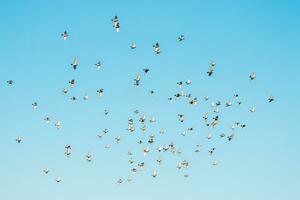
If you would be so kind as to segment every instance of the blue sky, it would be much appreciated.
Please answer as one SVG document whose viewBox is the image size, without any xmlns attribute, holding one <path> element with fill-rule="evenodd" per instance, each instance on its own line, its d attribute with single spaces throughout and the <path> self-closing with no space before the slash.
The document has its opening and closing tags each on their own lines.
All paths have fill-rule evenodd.
<svg viewBox="0 0 300 200">
<path fill-rule="evenodd" d="M 299 88 L 300 3 L 296 1 L 237 1 L 233 0 L 225 1 L 105 1 L 13 1 L 0 1 L 0 107 L 1 111 L 0 170 L 0 199 L 24 200 L 35 199 L 51 200 L 70 199 L 146 199 L 209 199 L 213 200 L 266 199 L 299 199 L 300 172 L 298 115 L 300 111 L 298 104 Z M 145 158 L 146 167 L 130 183 L 116 184 L 118 178 L 126 179 L 130 169 L 126 154 L 129 149 L 135 152 L 135 160 L 143 160 L 141 153 L 144 145 L 138 146 L 135 141 L 148 138 L 137 131 L 132 137 L 126 130 L 128 120 L 135 109 L 157 117 L 157 123 L 149 126 L 149 133 L 155 133 L 159 144 L 166 144 L 172 141 L 182 148 L 183 154 L 179 157 L 163 154 L 164 163 L 160 168 L 153 164 L 158 154 L 154 152 Z M 240 107 L 234 106 L 229 109 L 221 108 L 220 126 L 216 129 L 209 129 L 203 125 L 202 115 L 210 109 L 208 102 L 204 102 L 203 97 L 207 94 L 212 102 L 218 100 L 224 102 L 233 99 L 233 93 L 239 93 L 244 105 Z M 177 81 L 191 79 L 193 83 L 186 90 L 199 98 L 199 105 L 193 107 L 182 101 L 170 103 L 167 98 L 178 92 Z M 230 124 L 235 121 L 244 121 L 248 128 L 236 131 L 236 137 L 229 143 L 216 137 L 222 132 L 230 134 Z M 185 159 L 190 160 L 189 178 L 183 178 L 183 172 L 176 170 L 176 162 Z M 65 97 L 61 91 L 73 77 L 78 85 Z M 114 31 L 111 21 L 114 14 L 119 16 L 121 27 L 119 34 Z M 215 74 L 210 78 L 206 75 L 211 59 L 217 63 Z M 111 132 L 102 140 L 98 140 L 95 134 L 107 127 Z M 138 90 L 133 85 L 133 80 L 138 73 L 142 75 L 141 86 Z M 156 41 L 160 43 L 162 53 L 158 56 L 154 54 L 152 46 Z M 191 135 L 183 137 L 179 134 L 192 125 L 196 131 Z M 70 64 L 76 55 L 79 61 L 78 71 L 72 71 Z M 64 154 L 64 146 L 72 145 L 72 156 L 68 160 Z M 186 113 L 186 122 L 180 124 L 176 118 L 179 113 Z M 87 163 L 84 157 L 89 149 L 93 154 L 93 162 Z M 95 91 L 104 87 L 105 93 L 104 98 L 98 98 Z M 217 150 L 213 158 L 208 155 L 207 150 L 216 145 Z M 60 35 L 66 29 L 71 36 L 64 42 Z M 94 65 L 100 59 L 104 68 L 97 72 Z M 204 145 L 198 155 L 193 152 L 197 143 Z M 62 130 L 56 130 L 53 124 L 58 120 L 62 121 Z M 118 146 L 113 142 L 115 135 L 121 135 L 122 141 Z M 256 71 L 257 80 L 250 82 L 247 76 Z M 205 139 L 209 131 L 216 135 L 212 142 Z M 271 94 L 275 96 L 275 102 L 269 105 L 266 98 Z M 178 43 L 177 38 L 182 33 L 187 39 L 182 43 Z M 15 137 L 20 134 L 25 140 L 17 145 Z M 160 137 L 157 133 L 160 128 L 166 128 L 166 134 Z M 30 104 L 36 100 L 39 108 L 34 112 Z M 134 51 L 128 48 L 133 40 L 138 45 Z M 8 79 L 15 80 L 12 88 L 5 85 Z M 220 163 L 218 167 L 211 166 L 212 159 L 217 159 Z M 154 180 L 150 175 L 155 168 L 159 176 Z M 145 66 L 151 70 L 147 76 L 141 74 Z M 51 125 L 46 125 L 43 120 L 48 115 L 51 119 Z M 61 176 L 63 180 L 60 184 L 55 184 L 55 176 Z M 254 105 L 258 108 L 256 113 L 249 113 L 249 108 Z M 72 94 L 79 98 L 74 104 L 69 100 Z M 42 171 L 46 165 L 51 172 L 46 176 Z M 82 101 L 84 94 L 90 95 L 90 100 Z M 110 110 L 109 116 L 104 116 L 103 109 Z M 103 149 L 108 143 L 112 144 L 111 150 Z M 152 98 L 148 93 L 152 89 L 156 92 Z"/>
</svg>

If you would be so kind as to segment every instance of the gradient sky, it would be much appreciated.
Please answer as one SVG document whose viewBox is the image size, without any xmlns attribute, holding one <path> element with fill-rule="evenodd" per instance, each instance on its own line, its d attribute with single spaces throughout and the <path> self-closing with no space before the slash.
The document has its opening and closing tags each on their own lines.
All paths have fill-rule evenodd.
<svg viewBox="0 0 300 200">
<path fill-rule="evenodd" d="M 300 1 L 259 0 L 247 1 L 230 0 L 226 1 L 168 1 L 127 1 L 75 0 L 22 1 L 0 1 L 0 123 L 0 199 L 13 200 L 26 200 L 41 199 L 46 200 L 79 199 L 94 200 L 98 199 L 119 200 L 136 199 L 151 200 L 155 199 L 264 200 L 300 200 L 300 155 L 298 116 L 300 109 L 298 105 L 299 92 Z M 151 164 L 157 158 L 156 153 L 145 158 L 146 166 L 130 183 L 116 184 L 118 178 L 126 179 L 130 169 L 127 159 L 127 149 L 136 152 L 136 160 L 142 161 L 141 150 L 146 145 L 138 146 L 136 140 L 147 138 L 138 132 L 131 136 L 126 130 L 128 120 L 135 109 L 157 117 L 157 124 L 149 125 L 149 133 L 157 133 L 160 128 L 166 128 L 166 135 L 157 136 L 158 144 L 166 144 L 172 141 L 182 148 L 183 154 L 179 157 L 163 154 L 164 164 L 159 168 Z M 203 114 L 210 109 L 209 102 L 203 102 L 205 94 L 211 97 L 210 101 L 225 101 L 233 99 L 233 93 L 239 93 L 244 104 L 239 108 L 235 106 L 229 109 L 221 108 L 220 126 L 214 130 L 205 127 L 202 118 Z M 166 99 L 178 91 L 177 81 L 191 79 L 193 84 L 186 89 L 201 100 L 194 108 L 183 101 L 170 103 Z M 231 122 L 242 121 L 248 125 L 244 130 L 237 130 L 235 138 L 230 143 L 217 137 L 221 132 L 230 134 Z M 190 160 L 189 178 L 183 178 L 184 172 L 176 170 L 176 163 L 184 159 Z M 141 87 L 137 90 L 133 85 L 133 79 L 146 67 L 150 68 L 150 74 L 142 77 Z M 61 91 L 73 77 L 77 80 L 77 86 L 65 97 Z M 114 15 L 119 15 L 121 27 L 119 34 L 114 31 L 111 20 Z M 217 63 L 215 74 L 210 78 L 206 75 L 211 59 Z M 102 140 L 98 140 L 95 134 L 107 127 L 111 132 Z M 196 129 L 192 135 L 183 137 L 179 134 L 191 125 Z M 158 56 L 154 54 L 152 46 L 155 42 L 160 42 L 162 54 Z M 70 64 L 76 55 L 80 61 L 77 72 L 72 70 Z M 64 146 L 72 145 L 72 156 L 68 160 L 64 154 Z M 92 163 L 86 163 L 84 156 L 89 149 L 94 155 Z M 186 113 L 186 122 L 180 124 L 176 118 L 179 113 Z M 216 154 L 211 158 L 206 151 L 213 146 L 217 147 Z M 106 95 L 99 99 L 95 91 L 103 87 Z M 71 36 L 64 42 L 60 35 L 66 29 Z M 257 72 L 257 80 L 250 82 L 248 77 L 251 72 Z M 114 137 L 119 134 L 123 137 L 120 145 L 114 144 Z M 178 43 L 177 38 L 181 33 L 187 37 L 185 43 Z M 94 65 L 100 59 L 104 68 L 97 72 Z M 57 131 L 53 124 L 58 120 L 62 121 L 62 129 Z M 193 152 L 197 143 L 204 145 L 199 154 Z M 275 96 L 275 103 L 267 104 L 267 97 L 271 94 Z M 214 133 L 214 140 L 208 142 L 205 138 L 208 132 Z M 22 135 L 24 141 L 18 145 L 15 141 L 16 135 Z M 39 108 L 34 112 L 30 104 L 36 100 Z M 213 158 L 221 162 L 216 168 L 211 165 Z M 150 175 L 155 168 L 159 176 L 154 180 Z M 43 120 L 48 115 L 51 119 L 51 125 L 46 125 Z M 55 176 L 61 176 L 63 180 L 60 184 L 55 184 Z M 128 47 L 134 40 L 138 49 L 132 50 Z M 71 95 L 77 96 L 79 100 L 73 104 L 70 100 Z M 11 78 L 15 84 L 10 88 L 5 82 Z M 249 110 L 254 104 L 258 111 L 252 115 Z M 46 176 L 42 171 L 45 166 L 49 167 L 50 173 Z M 89 102 L 81 99 L 86 93 L 90 96 Z M 104 117 L 103 109 L 108 109 L 111 115 Z M 112 144 L 111 150 L 103 149 L 108 143 Z M 151 89 L 157 92 L 152 98 L 149 94 Z"/>
</svg>

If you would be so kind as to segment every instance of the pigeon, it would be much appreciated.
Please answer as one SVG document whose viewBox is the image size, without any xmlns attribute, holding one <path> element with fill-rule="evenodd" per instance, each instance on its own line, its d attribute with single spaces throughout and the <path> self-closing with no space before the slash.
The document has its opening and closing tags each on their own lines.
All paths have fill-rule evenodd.
<svg viewBox="0 0 300 200">
<path fill-rule="evenodd" d="M 14 82 L 12 81 L 14 80 L 8 80 L 7 83 L 9 86 L 12 86 Z"/>
<path fill-rule="evenodd" d="M 211 133 L 209 133 L 207 137 L 208 140 L 212 139 L 212 137 L 213 137 Z"/>
<path fill-rule="evenodd" d="M 270 103 L 274 101 L 275 100 L 273 96 L 271 94 L 268 98 L 268 102 Z"/>
<path fill-rule="evenodd" d="M 157 177 L 157 172 L 154 170 L 151 175 L 154 179 L 155 178 Z"/>
<path fill-rule="evenodd" d="M 178 41 L 181 42 L 185 40 L 185 36 L 181 34 L 178 38 Z"/>
<path fill-rule="evenodd" d="M 178 82 L 177 83 L 178 87 L 181 89 L 183 84 L 183 83 L 184 82 L 180 81 Z"/>
<path fill-rule="evenodd" d="M 65 88 L 62 90 L 63 94 L 67 94 L 68 91 L 67 88 Z"/>
<path fill-rule="evenodd" d="M 89 97 L 86 93 L 83 98 L 83 100 L 88 100 L 89 98 Z"/>
<path fill-rule="evenodd" d="M 251 114 L 252 113 L 256 112 L 256 107 L 254 105 L 250 110 Z"/>
<path fill-rule="evenodd" d="M 70 87 L 73 88 L 75 87 L 75 79 L 71 79 L 73 80 L 69 81 Z"/>
<path fill-rule="evenodd" d="M 33 102 L 32 105 L 33 109 L 36 110 L 38 105 L 37 102 Z"/>
<path fill-rule="evenodd" d="M 64 41 L 68 39 L 69 35 L 67 31 L 65 30 L 62 34 L 61 32 L 61 36 L 62 36 Z"/>
<path fill-rule="evenodd" d="M 146 156 L 150 151 L 150 150 L 147 146 L 143 151 L 143 155 Z"/>
<path fill-rule="evenodd" d="M 60 121 L 58 121 L 55 123 L 55 127 L 58 129 L 62 128 L 60 127 L 62 126 Z"/>
<path fill-rule="evenodd" d="M 118 16 L 117 15 L 112 19 L 113 25 L 113 26 L 116 32 L 119 32 L 120 26 L 119 19 L 118 21 Z"/>
<path fill-rule="evenodd" d="M 97 70 L 100 70 L 102 65 L 101 66 L 101 62 L 99 60 L 95 65 Z"/>
<path fill-rule="evenodd" d="M 46 124 L 49 124 L 50 122 L 50 118 L 49 117 L 45 117 L 44 120 Z"/>
<path fill-rule="evenodd" d="M 212 75 L 214 72 L 216 64 L 215 62 L 211 62 L 210 65 L 210 67 L 208 71 L 207 72 L 208 76 L 212 76 Z"/>
<path fill-rule="evenodd" d="M 49 173 L 49 169 L 47 167 L 43 169 L 43 171 L 46 175 L 47 174 Z"/>
<path fill-rule="evenodd" d="M 155 54 L 157 54 L 157 55 L 161 53 L 161 51 L 159 43 L 158 42 L 153 45 Z"/>
<path fill-rule="evenodd" d="M 137 47 L 136 43 L 132 42 L 132 43 L 130 47 L 131 49 L 135 49 Z"/>
<path fill-rule="evenodd" d="M 184 114 L 178 114 L 179 119 L 177 119 L 181 122 L 184 122 L 185 118 Z"/>
<path fill-rule="evenodd" d="M 98 95 L 101 97 L 104 95 L 104 90 L 105 89 L 101 88 L 97 90 Z"/>
<path fill-rule="evenodd" d="M 63 180 L 62 179 L 60 176 L 57 176 L 55 179 L 56 182 L 59 183 Z"/>
<path fill-rule="evenodd" d="M 74 102 L 78 99 L 74 96 L 73 96 L 70 98 L 72 102 Z"/>
<path fill-rule="evenodd" d="M 68 144 L 65 148 L 65 153 L 68 158 L 70 157 L 71 153 L 71 146 L 69 145 Z"/>
<path fill-rule="evenodd" d="M 76 56 L 73 61 L 73 63 L 71 63 L 71 67 L 72 66 L 74 70 L 76 70 L 78 66 L 78 60 Z"/>
<path fill-rule="evenodd" d="M 122 179 L 118 179 L 117 183 L 119 184 L 119 185 L 123 183 L 123 180 Z"/>
<path fill-rule="evenodd" d="M 190 85 L 191 84 L 191 80 L 189 78 L 185 83 L 187 84 L 185 85 Z"/>
<path fill-rule="evenodd" d="M 249 77 L 251 81 L 256 79 L 256 73 L 254 72 L 250 74 Z"/>
<path fill-rule="evenodd" d="M 142 70 L 145 72 L 143 73 L 147 74 L 150 70 L 151 69 L 146 68 Z"/>
<path fill-rule="evenodd" d="M 115 137 L 115 141 L 118 145 L 119 144 L 121 140 L 121 136 L 117 136 Z"/>
<path fill-rule="evenodd" d="M 138 88 L 140 86 L 140 82 L 141 78 L 140 75 L 136 75 L 138 76 L 134 79 L 134 85 Z"/>
<path fill-rule="evenodd" d="M 227 101 L 229 102 L 226 102 L 226 107 L 231 107 L 232 106 L 232 102 L 231 101 Z"/>
<path fill-rule="evenodd" d="M 213 166 L 217 166 L 219 162 L 216 160 L 214 160 L 212 164 Z"/>
<path fill-rule="evenodd" d="M 22 141 L 22 137 L 21 136 L 17 136 L 15 140 L 16 140 L 17 143 L 21 143 Z"/>
<path fill-rule="evenodd" d="M 88 152 L 85 157 L 87 158 L 85 159 L 89 162 L 91 162 L 92 158 L 92 155 L 90 151 L 88 151 Z"/>
</svg>

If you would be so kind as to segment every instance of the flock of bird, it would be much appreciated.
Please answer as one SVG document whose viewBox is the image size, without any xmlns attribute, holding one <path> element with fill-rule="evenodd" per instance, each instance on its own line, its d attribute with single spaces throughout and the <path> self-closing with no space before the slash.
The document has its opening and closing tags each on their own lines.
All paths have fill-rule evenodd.
<svg viewBox="0 0 300 200">
<path fill-rule="evenodd" d="M 146 144 L 146 146 L 141 153 L 145 157 L 153 151 L 159 154 L 156 160 L 156 167 L 158 168 L 163 163 L 162 155 L 169 153 L 176 155 L 181 155 L 182 151 L 173 141 L 168 144 L 159 144 L 157 135 L 152 134 L 147 136 L 147 139 L 137 141 L 137 145 Z M 148 120 L 145 113 L 140 114 L 140 110 L 134 110 L 133 113 L 138 117 L 128 119 L 126 130 L 131 134 L 140 130 L 142 134 L 146 134 L 148 125 L 156 123 L 156 118 L 152 115 Z M 203 119 L 205 126 L 214 128 L 218 126 L 220 118 L 219 116 L 220 108 L 223 104 L 221 101 L 210 102 L 212 111 L 204 113 Z M 143 170 L 146 164 L 145 161 L 136 162 L 134 158 L 134 154 L 130 149 L 127 154 L 130 167 L 128 178 L 117 178 L 116 183 L 121 184 L 125 181 L 129 182 L 132 181 L 135 174 Z M 199 100 L 197 97 L 193 97 L 192 94 L 186 94 L 182 89 L 183 87 L 187 87 L 193 83 L 190 79 L 185 81 L 178 81 L 177 86 L 180 91 L 167 99 L 168 101 L 172 102 L 179 99 L 185 98 L 190 105 L 196 106 Z M 190 161 L 182 158 L 175 167 L 179 170 L 187 170 L 190 165 Z M 228 101 L 224 103 L 226 108 L 232 107 L 234 104 L 241 106 L 242 103 L 239 98 L 239 94 L 233 94 L 235 101 Z M 216 62 L 211 62 L 207 72 L 206 72 L 209 77 L 213 76 L 216 69 Z M 119 32 L 120 30 L 120 23 L 117 15 L 112 20 L 114 31 Z M 239 122 L 233 122 L 231 126 L 232 131 L 238 128 L 245 128 L 246 124 Z M 228 135 L 221 133 L 218 137 L 224 138 L 230 141 L 234 138 L 234 131 Z M 65 145 L 65 154 L 68 159 L 72 154 L 72 149 L 71 145 Z M 136 87 L 141 87 L 141 76 L 137 75 L 132 84 Z M 158 55 L 161 53 L 160 45 L 158 42 L 153 45 L 153 52 Z M 109 129 L 105 129 L 96 135 L 98 139 L 102 139 L 105 135 L 109 134 Z M 86 162 L 91 162 L 93 159 L 93 155 L 91 151 L 88 151 L 85 156 Z M 76 57 L 71 64 L 72 69 L 75 70 L 79 67 L 78 59 Z M 183 123 L 185 120 L 185 113 L 178 113 L 178 123 Z M 194 128 L 190 127 L 181 133 L 182 137 L 193 132 Z M 65 31 L 60 35 L 65 42 L 69 37 L 69 32 Z M 104 88 L 100 88 L 96 91 L 99 98 L 104 95 Z M 212 156 L 216 150 L 216 147 L 212 147 L 207 150 L 208 155 Z M 72 88 L 76 87 L 76 83 L 75 79 L 69 80 L 69 87 Z M 256 73 L 252 72 L 248 77 L 250 81 L 255 81 L 256 77 Z M 53 125 L 58 129 L 62 129 L 62 121 L 57 121 Z M 155 179 L 158 175 L 158 169 L 154 169 L 150 175 Z M 20 134 L 15 139 L 17 143 L 21 143 L 24 140 Z M 121 143 L 121 136 L 119 135 L 114 138 L 116 144 Z M 100 70 L 102 66 L 100 61 L 95 63 L 96 70 Z M 208 133 L 206 137 L 207 140 L 213 140 L 213 133 Z M 178 42 L 184 42 L 185 38 L 184 34 L 178 37 Z M 270 103 L 274 101 L 274 97 L 271 95 L 267 98 L 267 102 Z M 55 181 L 59 184 L 62 180 L 62 176 L 56 176 Z M 9 86 L 14 86 L 14 81 L 9 79 L 6 84 Z M 202 145 L 198 144 L 193 152 L 198 153 Z M 34 110 L 38 108 L 38 103 L 33 101 L 32 106 Z M 44 119 L 45 123 L 49 124 L 51 120 L 47 115 Z M 131 50 L 137 48 L 137 45 L 133 42 L 130 46 Z M 252 113 L 256 112 L 256 107 L 254 106 L 248 109 Z M 43 169 L 43 173 L 47 174 L 51 171 L 47 167 Z M 211 165 L 216 166 L 219 164 L 218 160 L 213 160 Z M 146 68 L 142 70 L 145 75 L 149 73 L 150 69 Z M 63 88 L 62 92 L 65 96 L 68 92 L 68 88 Z M 158 133 L 161 134 L 165 134 L 166 130 L 161 128 Z M 208 101 L 210 100 L 209 96 L 204 96 L 203 101 Z M 70 101 L 76 101 L 78 97 L 72 96 Z M 86 94 L 83 98 L 83 100 L 88 100 L 89 96 Z M 105 148 L 110 149 L 112 144 L 107 144 Z M 109 111 L 105 109 L 103 114 L 108 115 Z M 185 178 L 189 177 L 189 173 L 184 173 Z M 149 94 L 155 94 L 152 89 Z"/>
</svg>

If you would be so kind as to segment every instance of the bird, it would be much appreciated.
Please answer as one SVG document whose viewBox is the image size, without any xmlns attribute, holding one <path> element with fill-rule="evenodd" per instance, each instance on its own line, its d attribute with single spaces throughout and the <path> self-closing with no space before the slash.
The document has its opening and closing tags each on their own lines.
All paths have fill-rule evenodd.
<svg viewBox="0 0 300 200">
<path fill-rule="evenodd" d="M 105 89 L 101 88 L 97 90 L 98 95 L 101 97 L 104 95 L 104 90 Z"/>
<path fill-rule="evenodd" d="M 274 101 L 275 99 L 271 94 L 268 98 L 268 102 L 270 103 Z"/>
<path fill-rule="evenodd" d="M 67 88 L 63 88 L 62 92 L 64 93 L 62 94 L 67 94 L 68 91 Z"/>
<path fill-rule="evenodd" d="M 90 151 L 88 151 L 88 152 L 85 157 L 87 158 L 85 159 L 89 162 L 91 162 L 92 158 L 92 155 Z"/>
<path fill-rule="evenodd" d="M 117 182 L 119 185 L 123 183 L 123 180 L 122 179 L 118 179 Z"/>
<path fill-rule="evenodd" d="M 191 80 L 189 78 L 185 83 L 187 84 L 185 85 L 190 85 L 191 84 Z"/>
<path fill-rule="evenodd" d="M 96 70 L 100 70 L 102 65 L 101 66 L 101 62 L 99 60 L 96 64 L 95 62 Z"/>
<path fill-rule="evenodd" d="M 143 70 L 146 75 L 150 70 L 151 69 L 145 68 Z"/>
<path fill-rule="evenodd" d="M 7 83 L 9 86 L 12 86 L 14 82 L 12 81 L 14 80 L 8 80 Z"/>
<path fill-rule="evenodd" d="M 210 67 L 208 71 L 207 72 L 208 76 L 212 76 L 215 70 L 216 64 L 215 62 L 211 62 L 210 65 Z"/>
<path fill-rule="evenodd" d="M 155 54 L 157 54 L 157 55 L 161 53 L 161 51 L 160 46 L 158 42 L 156 42 L 153 46 Z"/>
<path fill-rule="evenodd" d="M 50 118 L 49 117 L 45 117 L 44 120 L 46 124 L 49 124 L 50 122 Z"/>
<path fill-rule="evenodd" d="M 86 93 L 83 98 L 83 100 L 88 100 L 89 98 L 89 97 Z"/>
<path fill-rule="evenodd" d="M 140 75 L 136 75 L 138 76 L 134 79 L 134 85 L 138 88 L 140 85 L 141 78 Z"/>
<path fill-rule="evenodd" d="M 36 102 L 34 102 L 33 101 L 32 106 L 34 110 L 37 109 L 38 103 Z"/>
<path fill-rule="evenodd" d="M 256 107 L 254 105 L 250 110 L 251 114 L 252 113 L 256 112 Z"/>
<path fill-rule="evenodd" d="M 74 70 L 76 70 L 78 66 L 78 60 L 76 56 L 71 64 L 71 66 L 72 66 Z"/>
<path fill-rule="evenodd" d="M 185 36 L 181 34 L 178 38 L 178 41 L 181 42 L 185 40 Z"/>
<path fill-rule="evenodd" d="M 157 177 L 157 172 L 158 171 L 154 170 L 151 175 L 154 179 L 155 178 Z"/>
<path fill-rule="evenodd" d="M 132 42 L 132 44 L 130 46 L 131 49 L 135 49 L 137 46 L 135 42 Z"/>
<path fill-rule="evenodd" d="M 62 34 L 61 32 L 61 36 L 62 36 L 64 41 L 68 39 L 69 35 L 67 31 L 65 30 Z"/>
<path fill-rule="evenodd" d="M 16 140 L 17 143 L 21 143 L 22 141 L 22 137 L 21 136 L 17 136 L 15 140 Z"/>
<path fill-rule="evenodd" d="M 55 127 L 58 129 L 60 129 L 62 125 L 60 121 L 58 121 L 55 123 Z"/>
<path fill-rule="evenodd" d="M 59 183 L 63 180 L 62 179 L 60 176 L 57 176 L 55 179 L 56 182 Z"/>
<path fill-rule="evenodd" d="M 71 79 L 73 80 L 69 81 L 70 87 L 73 88 L 75 87 L 75 79 Z"/>
<path fill-rule="evenodd" d="M 119 20 L 117 15 L 116 14 L 112 20 L 113 24 L 113 26 L 116 32 L 119 32 L 120 26 Z"/>
<path fill-rule="evenodd" d="M 43 169 L 43 171 L 46 175 L 47 174 L 49 173 L 49 169 L 47 167 Z"/>
<path fill-rule="evenodd" d="M 70 157 L 71 153 L 71 146 L 69 145 L 68 144 L 65 148 L 65 153 L 68 158 Z"/>
<path fill-rule="evenodd" d="M 249 77 L 251 81 L 256 79 L 256 73 L 254 72 L 250 74 Z"/>
<path fill-rule="evenodd" d="M 220 163 L 216 160 L 214 160 L 212 164 L 214 166 L 216 166 Z"/>
</svg>

